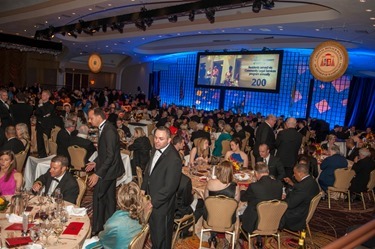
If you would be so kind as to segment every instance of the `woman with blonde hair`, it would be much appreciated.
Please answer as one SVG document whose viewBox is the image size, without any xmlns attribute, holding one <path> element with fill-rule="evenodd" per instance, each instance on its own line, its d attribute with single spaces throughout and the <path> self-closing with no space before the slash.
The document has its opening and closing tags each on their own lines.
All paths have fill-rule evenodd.
<svg viewBox="0 0 375 249">
<path fill-rule="evenodd" d="M 117 249 L 128 248 L 128 246 L 134 237 L 141 231 L 142 227 L 146 222 L 144 213 L 148 212 L 151 207 L 150 203 L 146 205 L 142 203 L 143 199 L 139 186 L 135 182 L 131 182 L 120 187 L 117 196 L 117 203 L 120 209 L 115 212 L 107 221 L 104 226 L 104 230 L 99 233 L 98 238 L 100 240 L 90 244 L 85 247 L 86 249 L 97 248 L 106 248 Z"/>
<path fill-rule="evenodd" d="M 19 123 L 15 126 L 16 130 L 16 133 L 17 137 L 23 144 L 26 149 L 27 146 L 30 142 L 30 138 L 28 126 L 24 123 Z"/>
<path fill-rule="evenodd" d="M 204 163 L 208 163 L 209 159 L 209 154 L 210 156 L 209 149 L 209 142 L 207 138 L 203 137 L 201 138 L 197 138 L 196 141 L 196 146 L 190 150 L 190 157 L 189 162 L 193 162 L 197 160 L 201 160 Z"/>
</svg>

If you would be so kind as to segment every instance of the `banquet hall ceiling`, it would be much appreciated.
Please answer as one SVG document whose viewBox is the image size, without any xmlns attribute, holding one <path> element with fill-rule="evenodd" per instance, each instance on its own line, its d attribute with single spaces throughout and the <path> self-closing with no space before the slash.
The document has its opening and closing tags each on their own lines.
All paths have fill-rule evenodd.
<svg viewBox="0 0 375 249">
<path fill-rule="evenodd" d="M 103 56 L 105 64 L 115 67 L 123 63 L 134 63 L 157 59 L 164 55 L 181 52 L 218 51 L 258 50 L 265 47 L 271 49 L 313 49 L 317 44 L 330 39 L 339 41 L 348 49 L 350 56 L 349 70 L 356 74 L 375 76 L 375 0 L 342 0 L 338 1 L 326 0 L 290 1 L 275 1 L 275 7 L 271 10 L 263 9 L 258 13 L 253 12 L 251 2 L 231 8 L 216 7 L 215 22 L 210 24 L 204 13 L 196 14 L 194 22 L 188 19 L 188 13 L 179 14 L 177 22 L 173 23 L 168 21 L 167 17 L 154 20 L 153 24 L 144 31 L 136 28 L 134 24 L 125 24 L 123 33 L 109 28 L 106 33 L 100 30 L 91 36 L 83 32 L 76 38 L 66 35 L 57 34 L 51 41 L 63 43 L 64 49 L 61 58 L 66 61 L 82 62 L 87 61 L 87 56 L 95 51 Z M 33 37 L 36 31 L 46 29 L 51 26 L 58 27 L 77 23 L 81 20 L 87 21 L 140 12 L 142 6 L 149 10 L 153 10 L 201 1 L 145 0 L 27 0 L 20 1 L 7 0 L 2 0 L 0 11 L 0 32 L 28 37 Z"/>
</svg>

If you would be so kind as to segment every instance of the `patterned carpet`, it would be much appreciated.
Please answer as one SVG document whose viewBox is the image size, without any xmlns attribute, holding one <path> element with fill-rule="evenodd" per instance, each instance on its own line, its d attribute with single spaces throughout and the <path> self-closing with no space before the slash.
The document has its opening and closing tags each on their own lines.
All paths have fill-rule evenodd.
<svg viewBox="0 0 375 249">
<path fill-rule="evenodd" d="M 307 248 L 312 249 L 320 248 L 341 237 L 345 234 L 348 228 L 352 226 L 365 224 L 365 223 L 375 218 L 375 206 L 374 202 L 369 200 L 366 195 L 366 203 L 367 209 L 363 211 L 363 206 L 361 201 L 352 202 L 352 210 L 348 211 L 348 204 L 347 200 L 331 200 L 331 209 L 328 209 L 328 201 L 326 200 L 320 202 L 316 211 L 310 223 L 315 246 L 312 246 L 309 237 L 307 240 Z M 176 241 L 175 249 L 194 249 L 199 247 L 199 237 L 195 236 L 181 240 Z M 290 249 L 297 248 L 297 237 L 282 231 L 281 238 L 282 249 Z M 82 206 L 87 208 L 89 216 L 92 217 L 92 190 L 88 189 L 83 199 Z M 263 245 L 265 249 L 277 248 L 277 242 L 274 238 L 268 237 Z M 246 241 L 240 245 L 236 245 L 236 249 L 249 247 Z M 146 248 L 151 248 L 149 240 L 145 247 Z M 208 247 L 206 240 L 203 244 L 204 247 Z"/>
</svg>

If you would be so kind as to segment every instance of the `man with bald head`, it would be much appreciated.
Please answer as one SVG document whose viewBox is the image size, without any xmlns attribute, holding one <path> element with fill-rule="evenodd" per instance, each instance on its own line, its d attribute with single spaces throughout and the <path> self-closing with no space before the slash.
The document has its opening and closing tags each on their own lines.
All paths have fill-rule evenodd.
<svg viewBox="0 0 375 249">
<path fill-rule="evenodd" d="M 276 157 L 277 155 L 283 164 L 285 168 L 285 172 L 287 177 L 292 177 L 293 173 L 293 168 L 297 161 L 298 153 L 301 146 L 303 136 L 296 129 L 296 125 L 297 123 L 295 118 L 291 117 L 286 120 L 286 129 L 280 131 L 277 137 L 275 145 L 277 149 Z"/>
</svg>

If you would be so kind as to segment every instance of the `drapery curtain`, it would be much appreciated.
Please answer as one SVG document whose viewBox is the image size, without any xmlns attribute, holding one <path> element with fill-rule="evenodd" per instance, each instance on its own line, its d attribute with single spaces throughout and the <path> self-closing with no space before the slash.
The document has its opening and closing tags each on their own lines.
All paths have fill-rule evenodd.
<svg viewBox="0 0 375 249">
<path fill-rule="evenodd" d="M 354 125 L 358 129 L 363 130 L 370 126 L 374 131 L 375 127 L 375 79 L 369 78 L 365 78 L 353 77 L 350 88 L 347 108 L 345 121 L 345 125 L 350 127 Z"/>
</svg>

